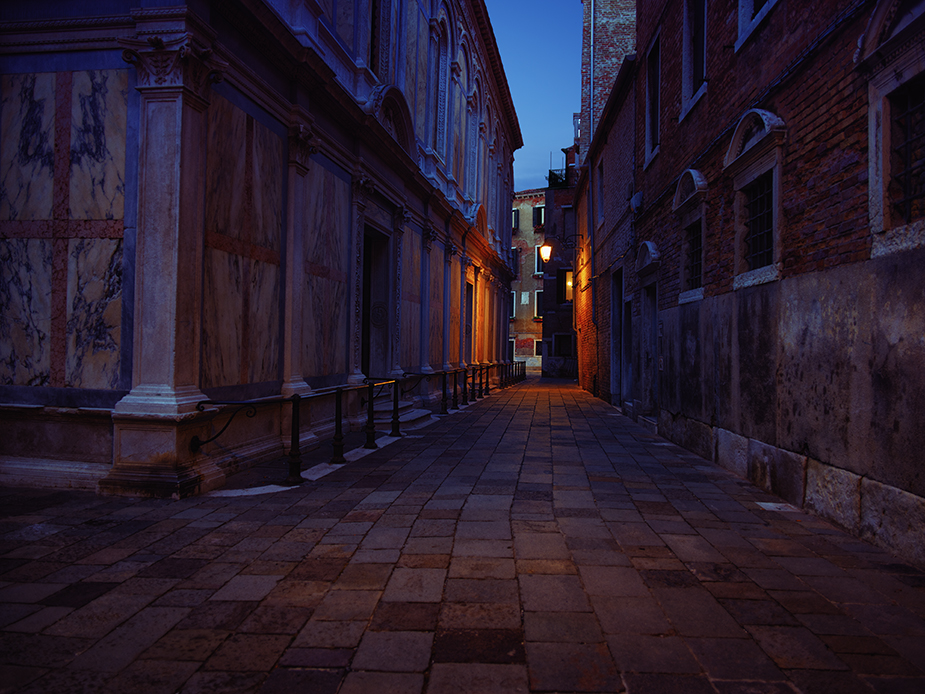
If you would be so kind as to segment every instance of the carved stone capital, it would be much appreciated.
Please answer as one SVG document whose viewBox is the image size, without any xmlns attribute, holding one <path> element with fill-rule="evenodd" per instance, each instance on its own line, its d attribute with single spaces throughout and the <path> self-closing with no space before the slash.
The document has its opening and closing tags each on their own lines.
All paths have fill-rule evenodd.
<svg viewBox="0 0 925 694">
<path fill-rule="evenodd" d="M 451 263 L 454 256 L 458 254 L 458 249 L 456 245 L 452 243 L 448 243 L 445 248 L 445 261 L 448 265 Z"/>
<path fill-rule="evenodd" d="M 424 250 L 429 253 L 432 249 L 433 242 L 438 239 L 438 233 L 435 227 L 429 222 L 427 222 L 423 230 L 423 238 Z"/>
<path fill-rule="evenodd" d="M 354 170 L 352 177 L 352 182 L 355 201 L 359 204 L 365 204 L 367 200 L 375 191 L 375 187 L 372 180 L 363 169 L 358 168 Z"/>
<path fill-rule="evenodd" d="M 139 90 L 183 88 L 202 102 L 203 108 L 207 105 L 210 85 L 222 81 L 229 65 L 215 56 L 211 48 L 204 45 L 190 34 L 165 41 L 158 36 L 118 39 L 123 48 L 123 59 L 137 68 Z"/>
<path fill-rule="evenodd" d="M 396 207 L 393 216 L 393 232 L 399 235 L 403 234 L 406 226 L 410 224 L 412 220 L 412 216 L 410 210 L 406 207 L 404 205 Z"/>
<path fill-rule="evenodd" d="M 310 157 L 318 151 L 317 143 L 311 124 L 295 123 L 289 126 L 288 149 L 289 164 L 295 166 L 301 175 L 305 175 L 308 171 L 310 163 Z"/>
</svg>

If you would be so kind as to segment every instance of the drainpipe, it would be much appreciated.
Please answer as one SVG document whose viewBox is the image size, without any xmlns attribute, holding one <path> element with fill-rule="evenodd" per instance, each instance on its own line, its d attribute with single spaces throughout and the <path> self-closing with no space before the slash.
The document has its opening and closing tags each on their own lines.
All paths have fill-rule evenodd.
<svg viewBox="0 0 925 694">
<path fill-rule="evenodd" d="M 592 324 L 597 327 L 596 309 L 595 268 L 594 219 L 594 204 L 595 172 L 593 163 L 590 159 L 591 145 L 595 133 L 593 113 L 594 109 L 595 69 L 595 0 L 591 0 L 590 74 L 589 105 L 589 143 L 588 150 L 589 192 L 588 199 L 589 203 L 588 218 L 588 239 L 590 254 L 591 300 Z"/>
</svg>

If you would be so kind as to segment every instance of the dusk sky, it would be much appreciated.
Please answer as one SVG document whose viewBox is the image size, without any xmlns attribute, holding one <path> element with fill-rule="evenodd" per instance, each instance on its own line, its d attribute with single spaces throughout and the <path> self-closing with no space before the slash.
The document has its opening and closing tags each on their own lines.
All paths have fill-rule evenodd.
<svg viewBox="0 0 925 694">
<path fill-rule="evenodd" d="M 515 191 L 545 187 L 552 152 L 552 168 L 563 168 L 564 159 L 561 149 L 573 143 L 572 115 L 580 110 L 581 79 L 580 72 L 583 6 L 581 0 L 534 0 L 527 2 L 508 0 L 485 0 L 487 6 L 522 131 L 524 147 L 516 151 L 514 165 Z"/>
</svg>

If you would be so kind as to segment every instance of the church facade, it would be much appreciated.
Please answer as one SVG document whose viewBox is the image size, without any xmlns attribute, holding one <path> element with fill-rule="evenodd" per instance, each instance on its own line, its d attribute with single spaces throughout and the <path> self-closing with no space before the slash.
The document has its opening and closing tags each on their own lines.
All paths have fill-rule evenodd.
<svg viewBox="0 0 925 694">
<path fill-rule="evenodd" d="M 523 142 L 484 0 L 324 0 L 295 3 L 272 0 L 138 4 L 113 0 L 98 3 L 63 2 L 6 8 L 0 31 L 0 404 L 0 473 L 5 479 L 94 488 L 108 493 L 183 496 L 221 486 L 229 471 L 284 452 L 288 439 L 288 404 L 261 407 L 216 442 L 194 453 L 189 441 L 208 438 L 224 422 L 216 407 L 196 408 L 203 401 L 236 401 L 310 394 L 325 387 L 421 373 L 417 395 L 427 401 L 440 384 L 433 371 L 503 361 L 506 355 L 511 267 L 510 209 L 513 153 Z M 333 430 L 333 401 L 314 397 L 303 406 L 301 441 L 309 445 Z M 348 417 L 358 418 L 359 401 L 347 399 Z"/>
</svg>

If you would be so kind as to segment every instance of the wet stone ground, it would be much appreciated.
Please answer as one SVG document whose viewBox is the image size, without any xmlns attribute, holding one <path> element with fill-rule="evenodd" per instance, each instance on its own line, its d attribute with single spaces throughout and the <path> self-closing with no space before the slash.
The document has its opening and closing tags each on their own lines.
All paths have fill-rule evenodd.
<svg viewBox="0 0 925 694">
<path fill-rule="evenodd" d="M 716 466 L 643 430 L 571 383 L 531 380 L 493 395 L 299 488 L 247 496 L 205 496 L 177 501 L 110 498 L 74 491 L 0 489 L 0 692 L 255 692 L 484 694 L 526 692 L 788 693 L 925 692 L 925 573 L 817 518 L 801 512 Z"/>
</svg>

